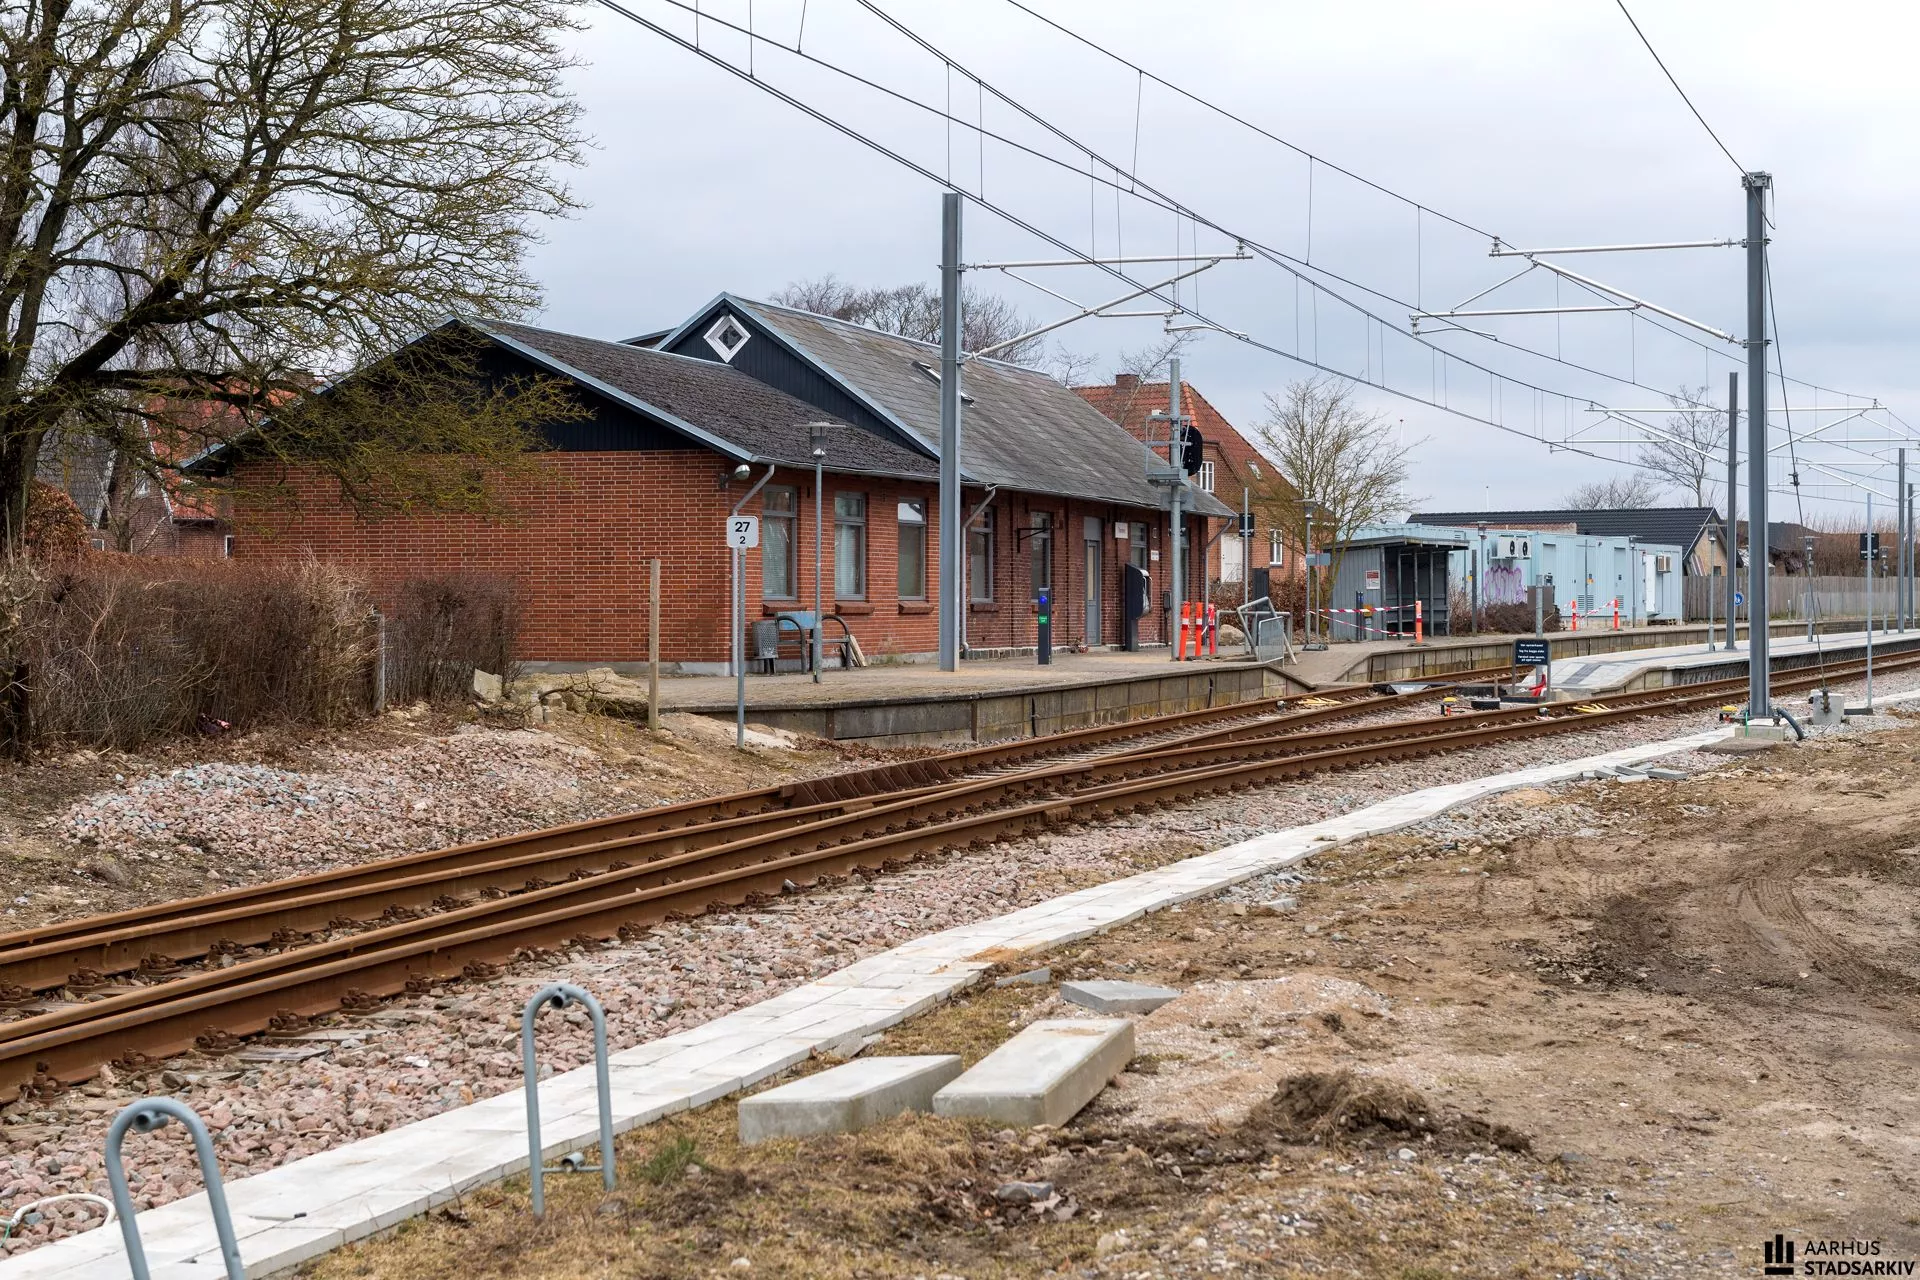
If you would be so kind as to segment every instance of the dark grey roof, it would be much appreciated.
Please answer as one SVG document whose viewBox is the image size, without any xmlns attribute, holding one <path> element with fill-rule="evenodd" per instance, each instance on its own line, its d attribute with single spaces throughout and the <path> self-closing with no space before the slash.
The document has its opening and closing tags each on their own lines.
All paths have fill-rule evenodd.
<svg viewBox="0 0 1920 1280">
<path fill-rule="evenodd" d="M 1167 490 L 1147 482 L 1146 469 L 1151 457 L 1146 447 L 1068 387 L 1041 373 L 1001 361 L 978 359 L 967 362 L 964 374 L 962 468 L 968 480 L 1015 489 L 1163 509 L 1169 506 Z M 728 299 L 830 371 L 931 450 L 940 444 L 938 346 L 779 305 Z M 1231 517 L 1234 512 L 1197 488 L 1190 488 L 1186 505 L 1200 515 Z"/>
<path fill-rule="evenodd" d="M 1423 512 L 1407 515 L 1407 523 L 1461 527 L 1471 527 L 1481 522 L 1500 528 L 1536 530 L 1553 525 L 1573 525 L 1577 532 L 1597 536 L 1632 537 L 1641 542 L 1691 548 L 1708 525 L 1719 527 L 1722 519 L 1714 507 L 1650 507 L 1644 508 L 1589 510 L 1530 510 Z"/>
<path fill-rule="evenodd" d="M 92 434 L 55 429 L 44 438 L 38 456 L 36 478 L 67 493 L 90 528 L 100 526 L 105 513 L 114 460 L 113 445 Z"/>
<path fill-rule="evenodd" d="M 833 471 L 919 478 L 937 476 L 937 465 L 930 459 L 863 428 L 833 419 L 810 405 L 721 364 L 609 341 L 576 336 L 509 322 L 469 320 L 464 323 L 543 363 L 563 376 L 579 376 L 658 418 L 706 442 L 733 446 L 730 451 L 757 461 L 812 467 L 810 423 L 827 422 L 828 453 Z"/>
</svg>

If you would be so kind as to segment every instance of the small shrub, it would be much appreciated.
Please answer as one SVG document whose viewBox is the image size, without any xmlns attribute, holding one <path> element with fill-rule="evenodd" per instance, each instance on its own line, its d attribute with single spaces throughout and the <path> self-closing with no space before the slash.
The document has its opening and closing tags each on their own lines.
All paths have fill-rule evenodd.
<svg viewBox="0 0 1920 1280">
<path fill-rule="evenodd" d="M 268 723 L 340 724 L 368 710 L 372 648 L 369 598 L 362 583 L 337 569 L 311 560 L 280 565 L 90 556 L 61 565 L 44 565 L 31 577 L 31 594 L 20 606 L 16 647 L 29 672 L 27 686 L 36 740 L 130 749 L 155 739 L 218 724 L 246 729 Z"/>
<path fill-rule="evenodd" d="M 520 634 L 525 597 L 517 578 L 469 571 L 409 580 L 400 586 L 387 631 L 387 695 L 390 702 L 426 701 L 444 705 L 469 700 L 475 669 L 490 672 L 510 683 L 517 675 Z"/>
<path fill-rule="evenodd" d="M 81 556 L 88 548 L 88 523 L 68 494 L 53 485 L 36 479 L 30 489 L 26 509 L 24 540 L 29 556 L 46 563 L 59 564 L 71 562 Z"/>
</svg>

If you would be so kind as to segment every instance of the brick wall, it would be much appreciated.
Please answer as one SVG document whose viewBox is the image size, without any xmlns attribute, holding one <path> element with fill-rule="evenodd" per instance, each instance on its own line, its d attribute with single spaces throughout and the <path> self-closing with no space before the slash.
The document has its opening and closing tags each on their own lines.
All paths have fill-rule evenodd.
<svg viewBox="0 0 1920 1280">
<path fill-rule="evenodd" d="M 505 519 L 430 514 L 361 520 L 340 504 L 331 483 L 315 471 L 286 477 L 297 500 L 292 508 L 243 518 L 233 544 L 236 558 L 289 558 L 311 554 L 363 573 L 385 605 L 402 580 L 462 569 L 513 575 L 526 587 L 524 656 L 540 662 L 626 663 L 646 660 L 648 560 L 662 559 L 662 661 L 710 668 L 728 659 L 731 559 L 724 542 L 725 517 L 754 481 L 720 484 L 732 468 L 710 452 L 559 452 L 540 458 L 541 479 L 525 487 Z M 830 474 L 825 477 L 822 582 L 825 610 L 843 616 L 870 659 L 933 653 L 938 641 L 939 511 L 934 483 Z M 1167 587 L 1165 512 L 1001 491 L 994 497 L 994 600 L 969 607 L 966 638 L 972 648 L 1026 647 L 1037 641 L 1032 542 L 1015 530 L 1031 529 L 1036 511 L 1053 514 L 1054 645 L 1065 648 L 1087 641 L 1085 518 L 1100 519 L 1100 643 L 1116 645 L 1121 641 L 1122 572 L 1131 544 L 1114 539 L 1115 521 L 1147 522 L 1150 548 L 1163 558 L 1149 563 L 1152 606 L 1141 627 L 1142 644 L 1164 642 L 1159 596 Z M 814 488 L 812 471 L 782 468 L 769 483 L 795 489 L 793 596 L 778 598 L 766 594 L 764 490 L 745 510 L 763 516 L 763 547 L 744 556 L 747 620 L 814 606 Z M 835 494 L 865 495 L 866 592 L 859 600 L 835 595 Z M 908 499 L 925 503 L 926 598 L 900 599 L 898 505 Z M 980 504 L 985 491 L 968 489 L 966 511 Z M 1188 536 L 1199 546 L 1204 522 L 1194 520 Z"/>
</svg>

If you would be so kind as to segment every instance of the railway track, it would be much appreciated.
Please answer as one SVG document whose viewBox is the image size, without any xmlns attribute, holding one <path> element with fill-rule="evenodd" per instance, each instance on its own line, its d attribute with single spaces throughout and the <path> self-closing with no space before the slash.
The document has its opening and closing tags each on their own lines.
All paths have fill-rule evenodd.
<svg viewBox="0 0 1920 1280">
<path fill-rule="evenodd" d="M 591 858 L 615 849 L 631 849 L 639 856 L 676 853 L 871 807 L 875 796 L 897 797 L 963 782 L 1185 741 L 1230 740 L 1235 736 L 1292 731 L 1328 721 L 1405 709 L 1442 698 L 1459 685 L 1509 676 L 1510 666 L 1461 673 L 1419 691 L 1388 695 L 1366 685 L 1298 698 L 1268 699 L 1093 726 L 1040 738 L 990 744 L 927 757 L 471 843 L 107 914 L 51 923 L 0 936 L 0 1005 L 22 1003 L 21 985 L 40 991 L 61 984 L 79 968 L 92 969 L 79 988 L 97 988 L 106 976 L 134 969 L 144 954 L 123 966 L 103 956 L 88 964 L 76 949 L 74 967 L 53 973 L 9 971 L 8 956 L 113 932 L 129 935 L 177 920 L 217 913 L 236 923 L 295 897 L 396 886 L 465 868 L 537 867 L 550 860 L 564 876 L 576 869 L 557 860 L 571 852 Z M 280 928 L 320 928 L 283 921 L 227 935 L 224 940 L 245 945 L 267 943 Z M 207 949 L 169 950 L 156 946 L 149 950 L 175 963 Z M 470 886 L 518 890 L 520 880 Z M 404 898 L 397 906 L 423 905 Z"/>
<path fill-rule="evenodd" d="M 1409 695 L 1350 694 L 1317 708 L 1219 708 L 959 753 L 949 781 L 890 765 L 891 791 L 871 779 L 842 787 L 859 793 L 828 798 L 770 789 L 428 854 L 0 937 L 0 1000 L 28 1008 L 18 1020 L 0 1025 L 0 1085 L 47 1089 L 88 1077 L 109 1060 L 131 1069 L 199 1043 L 217 1051 L 237 1035 L 295 1026 L 317 1014 L 374 1007 L 381 998 L 457 976 L 484 979 L 515 954 L 572 943 L 595 943 L 716 907 L 759 903 L 801 886 L 894 870 L 932 855 L 1286 779 L 1716 705 L 1746 686 L 1742 679 L 1560 704 L 1316 729 L 1330 718 L 1401 709 L 1445 690 Z M 1775 681 L 1781 691 L 1814 686 L 1824 677 L 1814 673 Z M 39 992 L 61 988 L 84 998 L 47 1008 Z M 1882 660 L 1880 670 L 1920 665 L 1917 654 Z M 1830 668 L 1825 679 L 1844 678 L 1860 667 Z M 113 986 L 106 975 L 131 973 L 137 981 Z"/>
</svg>

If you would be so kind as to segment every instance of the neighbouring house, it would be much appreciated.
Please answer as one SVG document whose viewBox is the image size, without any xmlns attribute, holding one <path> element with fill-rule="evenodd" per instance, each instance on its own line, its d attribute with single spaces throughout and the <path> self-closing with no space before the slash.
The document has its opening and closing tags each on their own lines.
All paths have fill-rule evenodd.
<svg viewBox="0 0 1920 1280">
<path fill-rule="evenodd" d="M 506 518 L 406 514 L 366 520 L 345 507 L 319 468 L 293 468 L 275 476 L 298 500 L 240 527 L 234 545 L 240 558 L 313 555 L 366 572 L 380 589 L 434 572 L 474 569 L 513 575 L 525 586 L 524 658 L 555 668 L 642 663 L 646 657 L 648 560 L 662 560 L 661 658 L 671 669 L 692 673 L 724 671 L 732 639 L 726 519 L 735 508 L 760 518 L 760 547 L 744 555 L 747 623 L 812 610 L 817 560 L 823 611 L 846 625 L 870 659 L 927 657 L 937 649 L 939 348 L 829 318 L 722 293 L 681 325 L 631 342 L 608 341 L 497 321 L 455 318 L 415 344 L 453 327 L 484 341 L 481 377 L 543 373 L 566 383 L 578 416 L 542 427 L 547 450 Z M 970 656 L 1021 650 L 1036 644 L 1038 589 L 1052 591 L 1054 645 L 1117 646 L 1123 638 L 1123 567 L 1141 568 L 1151 583 L 1139 643 L 1166 644 L 1168 601 L 1160 568 L 1170 532 L 1168 495 L 1147 481 L 1148 450 L 1065 386 L 1036 371 L 990 359 L 967 362 L 963 398 L 965 645 Z M 1184 532 L 1190 546 L 1229 510 L 1198 494 Z M 212 471 L 268 467 L 241 446 L 215 450 L 201 465 Z M 815 490 L 815 441 L 824 482 Z"/>
<path fill-rule="evenodd" d="M 231 554 L 231 528 L 221 495 L 178 471 L 186 449 L 168 433 L 149 431 L 142 446 L 148 458 L 130 458 L 108 441 L 86 433 L 53 432 L 43 443 L 37 469 L 39 478 L 67 492 L 87 523 L 93 549 L 161 557 L 220 558 Z M 197 414 L 224 412 L 216 405 L 188 411 Z"/>
<path fill-rule="evenodd" d="M 1518 529 L 1629 539 L 1638 544 L 1681 548 L 1681 570 L 1686 577 L 1726 572 L 1725 523 L 1715 507 L 1695 506 L 1584 510 L 1572 509 L 1418 512 L 1405 517 L 1409 524 L 1478 528 Z"/>
<path fill-rule="evenodd" d="M 1181 381 L 1182 410 L 1203 437 L 1203 458 L 1199 474 L 1193 477 L 1192 486 L 1214 496 L 1237 515 L 1244 510 L 1250 493 L 1257 508 L 1259 491 L 1279 478 L 1276 468 L 1192 384 Z M 1207 568 L 1209 581 L 1236 584 L 1242 582 L 1248 569 L 1267 569 L 1271 580 L 1304 578 L 1304 561 L 1279 528 L 1262 528 L 1257 514 L 1251 543 L 1243 542 L 1238 518 L 1215 523 L 1210 529 Z M 1136 374 L 1118 374 L 1111 385 L 1076 387 L 1076 392 L 1142 442 L 1156 441 L 1164 449 L 1169 435 L 1166 422 L 1149 417 L 1170 410 L 1170 388 L 1167 382 L 1148 382 Z"/>
</svg>

